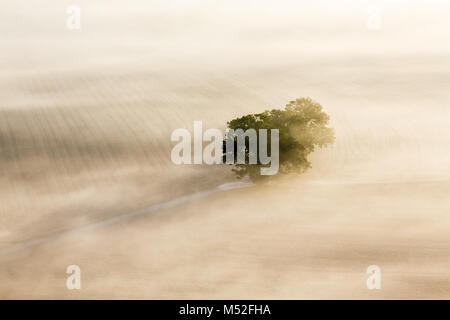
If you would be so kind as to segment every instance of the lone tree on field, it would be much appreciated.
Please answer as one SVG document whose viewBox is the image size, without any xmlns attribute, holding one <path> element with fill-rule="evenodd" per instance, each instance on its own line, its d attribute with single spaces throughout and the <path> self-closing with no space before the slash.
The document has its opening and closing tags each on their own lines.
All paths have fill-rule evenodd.
<svg viewBox="0 0 450 320">
<path fill-rule="evenodd" d="M 260 129 L 279 129 L 279 173 L 292 173 L 290 172 L 302 173 L 311 168 L 311 164 L 307 158 L 310 153 L 314 151 L 316 146 L 321 148 L 333 143 L 335 139 L 333 129 L 327 126 L 330 118 L 323 110 L 322 106 L 318 103 L 309 98 L 299 98 L 294 101 L 290 101 L 283 110 L 274 109 L 265 111 L 258 114 L 251 114 L 232 120 L 227 123 L 227 127 L 234 130 L 241 129 L 245 131 L 249 129 L 255 129 L 258 133 Z M 259 157 L 256 164 L 249 164 L 249 149 L 248 140 L 245 143 L 245 163 L 241 164 L 236 164 L 233 170 L 239 179 L 248 175 L 252 181 L 259 181 L 270 176 L 260 175 L 260 168 L 268 166 L 261 164 Z M 267 148 L 270 150 L 270 137 Z M 234 152 L 235 161 L 237 152 Z M 224 152 L 226 153 L 224 140 Z"/>
</svg>

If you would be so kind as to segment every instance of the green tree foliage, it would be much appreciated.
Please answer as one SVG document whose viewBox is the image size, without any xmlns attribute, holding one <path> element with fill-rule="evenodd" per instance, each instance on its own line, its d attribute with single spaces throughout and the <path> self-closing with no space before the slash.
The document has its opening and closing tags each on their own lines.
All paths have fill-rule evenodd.
<svg viewBox="0 0 450 320">
<path fill-rule="evenodd" d="M 285 174 L 294 172 L 298 173 L 302 173 L 311 168 L 311 164 L 308 160 L 308 155 L 314 151 L 316 147 L 325 147 L 333 143 L 335 139 L 333 129 L 327 126 L 330 118 L 323 110 L 322 106 L 318 103 L 309 98 L 299 98 L 294 101 L 290 101 L 283 110 L 274 109 L 265 111 L 258 114 L 251 114 L 232 120 L 227 123 L 228 128 L 236 130 L 240 128 L 244 130 L 251 129 L 259 130 L 260 129 L 279 129 L 279 173 Z M 248 164 L 248 140 L 246 143 L 246 164 L 235 164 L 235 169 L 233 169 L 239 179 L 248 175 L 252 181 L 259 181 L 270 176 L 261 176 L 260 171 L 261 163 L 253 164 Z M 270 139 L 267 146 L 270 150 Z"/>
</svg>

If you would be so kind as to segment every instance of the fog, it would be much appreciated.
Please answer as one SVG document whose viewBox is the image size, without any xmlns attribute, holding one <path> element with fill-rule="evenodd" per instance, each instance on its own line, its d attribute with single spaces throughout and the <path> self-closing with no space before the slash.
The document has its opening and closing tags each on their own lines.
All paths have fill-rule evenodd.
<svg viewBox="0 0 450 320">
<path fill-rule="evenodd" d="M 316 1 L 309 4 L 299 1 L 133 1 L 78 0 L 81 11 L 81 30 L 69 30 L 66 25 L 68 1 L 40 0 L 36 2 L 5 0 L 0 15 L 0 241 L 0 298 L 445 298 L 449 298 L 449 249 L 450 129 L 450 42 L 449 3 L 442 1 Z M 226 122 L 238 116 L 281 107 L 298 97 L 310 97 L 324 106 L 336 135 L 336 144 L 311 155 L 312 169 L 304 175 L 281 177 L 266 185 L 217 192 L 186 201 L 174 201 L 234 181 L 230 166 L 175 166 L 170 159 L 170 133 L 179 127 L 192 131 L 194 119 L 203 121 L 203 127 L 225 129 Z M 83 290 L 66 290 L 66 267 L 72 264 L 80 265 L 83 276 Z M 366 289 L 366 267 L 379 264 L 383 273 L 383 290 Z M 160 210 L 102 226 L 104 221 L 157 205 Z M 375 25 L 370 24 L 374 12 L 380 12 Z"/>
</svg>

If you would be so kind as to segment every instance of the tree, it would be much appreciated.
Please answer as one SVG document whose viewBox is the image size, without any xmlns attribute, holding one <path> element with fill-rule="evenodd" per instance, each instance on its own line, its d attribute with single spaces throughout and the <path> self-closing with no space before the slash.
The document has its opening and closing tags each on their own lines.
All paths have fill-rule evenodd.
<svg viewBox="0 0 450 320">
<path fill-rule="evenodd" d="M 258 114 L 251 114 L 232 120 L 227 123 L 227 127 L 234 130 L 241 129 L 245 131 L 249 129 L 255 129 L 258 133 L 260 129 L 279 129 L 279 173 L 285 174 L 294 172 L 298 173 L 302 173 L 311 168 L 311 164 L 308 160 L 308 155 L 314 151 L 316 146 L 321 148 L 333 143 L 335 139 L 334 132 L 332 128 L 327 127 L 330 117 L 324 112 L 322 106 L 318 103 L 309 98 L 299 98 L 294 101 L 290 101 L 283 110 L 274 109 L 265 111 Z M 259 157 L 256 164 L 250 164 L 248 160 L 249 156 L 249 150 L 248 141 L 246 141 L 245 149 L 246 161 L 244 164 L 236 164 L 233 170 L 239 179 L 248 175 L 254 183 L 270 176 L 262 176 L 260 173 L 260 168 L 265 165 L 261 164 Z M 269 151 L 270 142 L 269 139 L 268 146 Z M 224 140 L 224 151 L 226 152 Z M 236 158 L 236 151 L 234 155 Z"/>
</svg>

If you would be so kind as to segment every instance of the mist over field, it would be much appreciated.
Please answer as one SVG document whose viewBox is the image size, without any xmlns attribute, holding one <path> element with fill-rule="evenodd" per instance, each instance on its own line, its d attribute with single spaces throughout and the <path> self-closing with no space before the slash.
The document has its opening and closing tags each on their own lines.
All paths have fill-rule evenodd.
<svg viewBox="0 0 450 320">
<path fill-rule="evenodd" d="M 344 298 L 367 299 L 398 298 L 450 298 L 450 125 L 450 21 L 450 5 L 444 1 L 314 1 L 309 4 L 298 1 L 132 1 L 80 0 L 81 30 L 71 30 L 66 27 L 66 9 L 73 1 L 43 1 L 5 0 L 0 16 L 0 298 L 148 298 L 171 299 L 239 298 L 252 299 Z M 310 97 L 321 104 L 330 116 L 337 140 L 334 145 L 311 155 L 312 169 L 305 174 L 282 177 L 268 184 L 208 194 L 190 200 L 190 196 L 236 180 L 228 165 L 174 165 L 170 160 L 172 130 L 183 127 L 192 132 L 194 119 L 203 121 L 203 127 L 225 129 L 227 121 L 240 116 L 280 107 L 298 97 Z M 82 290 L 66 289 L 66 266 L 79 265 L 82 272 Z M 382 272 L 382 290 L 367 290 L 367 266 L 379 265 Z M 374 7 L 381 11 L 381 21 L 377 31 L 366 26 Z M 111 220 L 144 208 L 153 208 L 146 214 Z"/>
</svg>

